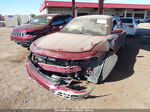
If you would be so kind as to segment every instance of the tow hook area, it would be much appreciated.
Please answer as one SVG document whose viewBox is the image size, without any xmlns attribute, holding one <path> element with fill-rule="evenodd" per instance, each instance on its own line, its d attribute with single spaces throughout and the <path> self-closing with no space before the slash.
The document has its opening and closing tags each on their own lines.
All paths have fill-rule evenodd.
<svg viewBox="0 0 150 112">
<path fill-rule="evenodd" d="M 72 100 L 75 99 L 80 99 L 88 97 L 94 89 L 92 89 L 78 93 L 76 93 L 72 91 L 56 90 L 54 93 L 56 95 L 62 97 L 66 99 Z"/>
</svg>

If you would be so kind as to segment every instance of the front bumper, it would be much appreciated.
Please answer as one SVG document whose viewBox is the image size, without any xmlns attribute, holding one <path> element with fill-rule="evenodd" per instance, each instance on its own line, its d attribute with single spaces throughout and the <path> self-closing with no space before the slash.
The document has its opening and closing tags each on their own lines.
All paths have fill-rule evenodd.
<svg viewBox="0 0 150 112">
<path fill-rule="evenodd" d="M 136 29 L 134 28 L 127 28 L 126 31 L 127 35 L 135 35 Z"/>
<path fill-rule="evenodd" d="M 54 81 L 52 77 L 48 77 L 46 76 L 38 70 L 30 60 L 29 58 L 26 62 L 26 69 L 28 73 L 29 78 L 36 81 L 37 82 L 45 88 L 58 96 L 60 96 L 67 99 L 76 99 L 86 97 L 92 92 L 92 89 L 83 91 L 75 90 L 68 87 L 70 86 L 57 85 Z"/>
<path fill-rule="evenodd" d="M 29 47 L 31 45 L 32 41 L 28 41 L 22 42 L 14 40 L 14 42 L 24 47 Z"/>
<path fill-rule="evenodd" d="M 20 37 L 11 36 L 11 40 L 18 44 L 22 45 L 24 47 L 29 47 L 33 41 L 34 39 L 32 38 L 35 38 L 31 35 L 26 35 L 28 36 Z"/>
</svg>

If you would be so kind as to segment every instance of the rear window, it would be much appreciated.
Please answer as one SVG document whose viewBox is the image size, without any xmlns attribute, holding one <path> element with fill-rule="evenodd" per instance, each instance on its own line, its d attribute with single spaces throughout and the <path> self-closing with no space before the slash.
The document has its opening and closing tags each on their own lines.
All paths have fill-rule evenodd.
<svg viewBox="0 0 150 112">
<path fill-rule="evenodd" d="M 133 19 L 121 19 L 122 23 L 132 23 L 133 21 Z"/>
</svg>

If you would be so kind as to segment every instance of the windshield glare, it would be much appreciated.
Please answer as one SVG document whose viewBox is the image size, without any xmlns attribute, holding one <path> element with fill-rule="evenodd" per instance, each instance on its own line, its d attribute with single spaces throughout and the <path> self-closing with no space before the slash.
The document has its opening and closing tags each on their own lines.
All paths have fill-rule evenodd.
<svg viewBox="0 0 150 112">
<path fill-rule="evenodd" d="M 43 25 L 48 24 L 49 20 L 50 19 L 46 19 L 49 17 L 36 17 L 34 18 L 27 23 L 30 24 L 34 24 Z"/>
<path fill-rule="evenodd" d="M 107 28 L 108 30 L 107 24 L 103 24 L 97 23 L 97 19 L 93 18 L 91 19 L 85 18 L 87 19 L 83 18 L 76 18 L 73 20 L 64 27 L 61 31 L 61 32 L 68 33 L 83 34 L 99 35 L 107 35 Z"/>
</svg>

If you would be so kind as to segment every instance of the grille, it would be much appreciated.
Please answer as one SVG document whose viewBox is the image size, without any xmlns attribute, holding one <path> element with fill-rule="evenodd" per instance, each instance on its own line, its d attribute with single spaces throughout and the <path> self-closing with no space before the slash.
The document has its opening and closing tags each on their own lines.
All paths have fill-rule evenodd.
<svg viewBox="0 0 150 112">
<path fill-rule="evenodd" d="M 94 61 L 94 63 L 97 59 L 96 58 L 81 60 L 67 60 L 55 58 L 44 56 L 32 53 L 31 58 L 32 61 L 37 62 L 48 64 L 52 65 L 67 66 L 74 66 L 72 65 L 77 66 L 82 65 L 86 65 Z"/>
<path fill-rule="evenodd" d="M 26 32 L 13 31 L 11 34 L 12 36 L 21 37 L 25 36 Z"/>
</svg>

